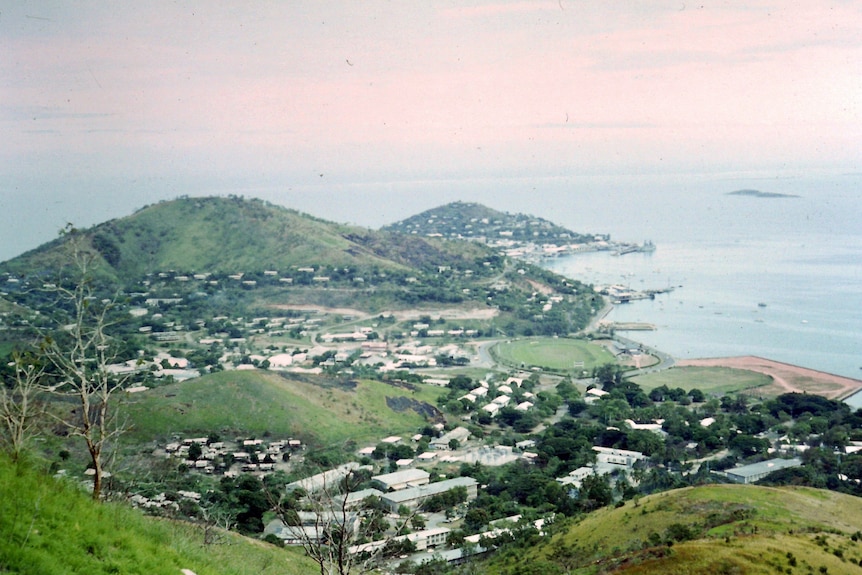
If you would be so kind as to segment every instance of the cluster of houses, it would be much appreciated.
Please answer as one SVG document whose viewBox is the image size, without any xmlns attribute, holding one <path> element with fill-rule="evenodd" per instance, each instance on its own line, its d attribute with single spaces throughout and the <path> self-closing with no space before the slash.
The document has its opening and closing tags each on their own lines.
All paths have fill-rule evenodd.
<svg viewBox="0 0 862 575">
<path fill-rule="evenodd" d="M 233 442 L 209 441 L 207 437 L 196 437 L 168 443 L 165 447 L 166 454 L 179 459 L 188 469 L 210 474 L 220 472 L 227 477 L 236 476 L 240 473 L 259 473 L 264 474 L 274 471 L 278 462 L 282 460 L 284 454 L 302 450 L 303 445 L 300 439 L 288 439 L 269 442 L 259 439 L 246 439 Z M 196 457 L 190 457 L 194 453 Z"/>
<path fill-rule="evenodd" d="M 510 377 L 503 383 L 492 388 L 490 384 L 484 380 L 480 381 L 476 387 L 457 399 L 464 401 L 493 416 L 497 414 L 502 408 L 510 405 L 515 394 L 519 395 L 523 400 L 515 405 L 514 409 L 521 411 L 529 411 L 535 404 L 530 400 L 535 399 L 535 395 L 531 392 L 516 393 L 523 383 L 523 378 Z"/>
</svg>

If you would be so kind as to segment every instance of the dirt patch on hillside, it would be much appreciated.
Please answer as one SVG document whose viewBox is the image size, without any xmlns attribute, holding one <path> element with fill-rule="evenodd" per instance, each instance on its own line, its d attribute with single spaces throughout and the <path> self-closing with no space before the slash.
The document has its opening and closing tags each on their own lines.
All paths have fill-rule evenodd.
<svg viewBox="0 0 862 575">
<path fill-rule="evenodd" d="M 778 395 L 791 392 L 815 394 L 830 399 L 838 399 L 846 397 L 862 388 L 862 381 L 754 356 L 679 360 L 675 364 L 682 366 L 726 367 L 746 370 L 764 374 L 772 378 L 772 383 L 764 387 L 759 387 L 749 392 L 761 395 Z"/>
<path fill-rule="evenodd" d="M 280 304 L 272 306 L 276 309 L 317 313 L 321 314 L 353 316 L 357 320 L 362 320 L 382 316 L 386 317 L 391 315 L 399 321 L 418 320 L 422 315 L 427 315 L 435 319 L 442 318 L 448 320 L 486 320 L 491 319 L 499 315 L 499 310 L 491 307 L 469 308 L 443 308 L 391 310 L 371 314 L 365 311 L 348 308 L 318 306 L 310 304 Z"/>
<path fill-rule="evenodd" d="M 420 309 L 400 310 L 383 312 L 382 315 L 392 315 L 400 321 L 417 320 L 423 315 L 427 315 L 434 319 L 442 318 L 448 320 L 466 320 L 470 319 L 481 320 L 491 319 L 499 315 L 499 309 L 488 307 L 480 308 L 454 308 Z"/>
<path fill-rule="evenodd" d="M 554 289 L 549 286 L 534 280 L 528 280 L 529 285 L 537 292 L 546 295 L 551 295 L 554 293 Z"/>
<path fill-rule="evenodd" d="M 361 316 L 367 316 L 370 315 L 366 312 L 359 310 L 347 308 L 333 308 L 308 304 L 278 304 L 273 306 L 276 309 L 325 314 Z"/>
</svg>

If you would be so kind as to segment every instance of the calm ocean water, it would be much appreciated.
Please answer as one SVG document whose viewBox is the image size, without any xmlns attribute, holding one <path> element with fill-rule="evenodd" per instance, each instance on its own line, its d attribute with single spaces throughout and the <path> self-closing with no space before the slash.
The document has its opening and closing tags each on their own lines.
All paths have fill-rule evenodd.
<svg viewBox="0 0 862 575">
<path fill-rule="evenodd" d="M 651 254 L 636 253 L 617 257 L 601 252 L 548 260 L 547 268 L 593 284 L 617 283 L 639 289 L 675 287 L 674 292 L 653 299 L 616 306 L 609 319 L 654 323 L 658 328 L 651 332 L 629 332 L 628 336 L 681 358 L 756 355 L 855 378 L 862 378 L 862 199 L 858 175 L 838 178 L 746 183 L 745 187 L 798 195 L 794 198 L 764 198 L 729 196 L 725 192 L 743 187 L 717 183 L 687 184 L 652 196 L 655 201 L 640 206 L 623 205 L 621 211 L 634 225 L 621 227 L 615 238 L 635 241 L 654 240 L 659 248 Z"/>
<path fill-rule="evenodd" d="M 452 201 L 473 201 L 501 211 L 534 214 L 581 233 L 609 233 L 617 241 L 655 241 L 656 252 L 613 257 L 607 253 L 593 253 L 546 261 L 550 269 L 593 284 L 622 283 L 638 289 L 683 286 L 655 300 L 617 306 L 611 317 L 616 320 L 649 322 L 658 326 L 655 332 L 629 332 L 632 337 L 681 358 L 756 355 L 855 378 L 862 376 L 862 174 L 770 177 L 754 174 L 654 176 L 639 175 L 485 178 L 339 186 L 332 183 L 263 196 L 280 203 L 329 219 L 372 227 L 385 225 Z M 798 197 L 766 198 L 727 195 L 743 188 Z"/>
</svg>

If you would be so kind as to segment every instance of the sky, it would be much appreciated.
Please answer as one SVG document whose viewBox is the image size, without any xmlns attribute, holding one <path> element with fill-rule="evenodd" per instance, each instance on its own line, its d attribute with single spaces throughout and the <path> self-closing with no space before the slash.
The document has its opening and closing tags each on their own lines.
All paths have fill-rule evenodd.
<svg viewBox="0 0 862 575">
<path fill-rule="evenodd" d="M 51 240 L 67 221 L 83 227 L 129 214 L 144 205 L 185 195 L 241 195 L 261 198 L 330 219 L 374 227 L 411 215 L 388 206 L 392 197 L 416 195 L 433 205 L 435 182 L 564 177 L 578 173 L 611 178 L 618 175 L 862 173 L 862 3 L 855 1 L 652 1 L 606 2 L 581 0 L 448 2 L 380 1 L 206 1 L 0 1 L 0 261 Z"/>
</svg>

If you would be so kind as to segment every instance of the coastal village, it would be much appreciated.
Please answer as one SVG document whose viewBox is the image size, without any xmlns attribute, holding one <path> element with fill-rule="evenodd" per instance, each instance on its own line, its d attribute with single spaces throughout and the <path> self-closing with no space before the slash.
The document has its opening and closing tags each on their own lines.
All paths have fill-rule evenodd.
<svg viewBox="0 0 862 575">
<path fill-rule="evenodd" d="M 274 490 L 260 495 L 290 502 L 288 509 L 261 511 L 247 532 L 281 545 L 308 546 L 327 544 L 334 529 L 350 534 L 350 555 L 377 560 L 393 569 L 404 562 L 419 565 L 435 559 L 454 565 L 497 548 L 504 542 L 543 533 L 561 514 L 585 512 L 672 486 L 706 480 L 750 484 L 775 474 L 802 473 L 828 458 L 857 458 L 862 451 L 862 437 L 839 403 L 819 396 L 779 397 L 753 406 L 755 396 L 664 385 L 642 389 L 629 378 L 673 367 L 673 359 L 617 335 L 600 313 L 580 333 L 516 334 L 510 325 L 493 324 L 502 307 L 522 307 L 528 330 L 557 313 L 570 314 L 580 303 L 563 279 L 555 290 L 530 279 L 534 291 L 495 307 L 516 280 L 528 274 L 529 261 L 584 251 L 607 251 L 609 256 L 656 249 L 653 244 L 618 244 L 603 236 L 574 237 L 530 218 L 517 227 L 501 229 L 497 220 L 468 219 L 476 234 L 468 239 L 491 246 L 500 254 L 468 267 L 440 266 L 429 275 L 360 270 L 310 263 L 282 269 L 238 270 L 227 273 L 168 270 L 151 273 L 119 300 L 124 326 L 141 345 L 130 359 L 105 366 L 110 375 L 126 382 L 121 392 L 134 403 L 150 394 L 214 374 L 266 374 L 337 382 L 348 390 L 358 379 L 369 379 L 400 390 L 434 389 L 435 403 L 402 396 L 399 402 L 421 414 L 425 424 L 407 432 L 354 441 L 333 460 L 319 457 L 320 446 L 301 433 L 241 435 L 215 428 L 188 435 L 171 430 L 146 445 L 146 456 L 181 479 L 169 488 L 158 484 L 122 493 L 131 504 L 154 515 L 208 517 L 243 486 Z M 319 294 L 395 283 L 409 290 L 440 279 L 473 286 L 458 289 L 488 304 L 452 306 L 438 302 L 372 313 L 346 307 L 288 301 L 253 308 L 253 314 L 214 313 L 209 301 L 233 292 L 262 299 L 281 289 L 319 290 Z M 563 369 L 501 357 L 494 346 L 522 341 L 550 345 L 567 338 L 606 354 L 611 363 L 578 361 Z M 635 291 L 623 285 L 595 286 L 605 310 L 668 290 Z M 4 297 L 29 294 L 53 287 L 7 273 L 0 278 Z M 39 327 L 47 317 L 5 310 L 0 327 L 9 330 Z M 827 479 L 837 488 L 862 492 L 862 479 L 849 468 L 836 466 Z M 444 236 L 454 233 L 444 226 L 425 233 Z"/>
</svg>

